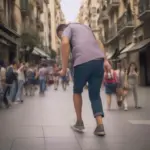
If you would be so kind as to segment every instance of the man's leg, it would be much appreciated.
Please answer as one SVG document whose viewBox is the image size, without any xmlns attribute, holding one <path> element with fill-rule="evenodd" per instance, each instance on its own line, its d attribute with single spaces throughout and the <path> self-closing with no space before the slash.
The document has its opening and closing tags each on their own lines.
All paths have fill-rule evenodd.
<svg viewBox="0 0 150 150">
<path fill-rule="evenodd" d="M 82 116 L 82 98 L 81 93 L 83 92 L 83 88 L 85 85 L 87 81 L 88 76 L 87 65 L 85 64 L 81 64 L 83 65 L 76 66 L 74 69 L 74 94 L 73 96 L 74 106 L 76 114 L 77 121 L 75 125 L 74 124 L 73 129 L 77 131 L 81 131 L 82 132 L 84 128 L 84 126 Z"/>
<path fill-rule="evenodd" d="M 91 66 L 90 66 L 92 70 L 92 72 L 88 80 L 89 86 L 88 84 L 89 89 L 88 87 L 89 93 L 89 97 L 90 99 L 93 112 L 93 114 L 96 120 L 97 126 L 94 132 L 97 135 L 105 135 L 103 124 L 102 117 L 104 117 L 104 115 L 102 103 L 100 95 L 100 90 L 103 78 L 104 71 L 103 68 L 103 61 L 101 60 L 96 60 L 92 62 L 91 61 Z"/>
<path fill-rule="evenodd" d="M 82 122 L 82 98 L 81 94 L 75 94 L 75 92 L 73 96 L 74 104 L 75 111 L 76 113 L 77 121 Z"/>
</svg>

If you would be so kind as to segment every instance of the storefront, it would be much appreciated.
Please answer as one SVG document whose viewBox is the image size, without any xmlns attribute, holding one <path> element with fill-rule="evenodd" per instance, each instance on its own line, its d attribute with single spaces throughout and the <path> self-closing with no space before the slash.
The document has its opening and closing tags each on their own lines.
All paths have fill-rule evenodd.
<svg viewBox="0 0 150 150">
<path fill-rule="evenodd" d="M 37 64 L 35 63 L 40 63 L 41 59 L 43 58 L 47 60 L 50 59 L 50 56 L 47 54 L 42 50 L 36 47 L 35 47 L 30 57 L 30 62 Z"/>
<path fill-rule="evenodd" d="M 133 47 L 129 52 L 129 61 L 134 62 L 136 62 L 138 66 L 139 70 L 140 84 L 141 85 L 145 85 L 143 86 L 148 85 L 146 86 L 150 85 L 150 50 L 149 52 L 150 46 L 150 38 L 149 38 L 147 39 L 146 39 L 140 42 Z"/>
<path fill-rule="evenodd" d="M 131 47 L 132 49 L 135 44 L 133 43 L 131 43 L 125 47 L 120 53 L 119 57 L 120 61 L 123 65 L 124 69 L 125 67 L 126 69 L 131 61 L 129 59 L 129 53 L 128 53 L 131 49 Z"/>
<path fill-rule="evenodd" d="M 18 41 L 19 35 L 13 31 L 9 29 L 3 25 L 0 24 L 0 60 L 4 61 L 7 64 L 11 63 L 12 61 L 17 60 L 17 53 Z"/>
</svg>

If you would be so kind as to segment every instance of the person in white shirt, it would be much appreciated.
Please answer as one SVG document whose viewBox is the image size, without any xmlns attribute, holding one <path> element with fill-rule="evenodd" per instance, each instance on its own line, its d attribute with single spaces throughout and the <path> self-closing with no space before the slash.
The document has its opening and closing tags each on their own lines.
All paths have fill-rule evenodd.
<svg viewBox="0 0 150 150">
<path fill-rule="evenodd" d="M 18 76 L 18 89 L 16 97 L 16 100 L 17 98 L 16 102 L 23 102 L 23 88 L 25 81 L 25 72 L 24 74 L 25 68 L 25 66 L 22 62 L 20 66 L 21 67 L 17 70 Z"/>
</svg>

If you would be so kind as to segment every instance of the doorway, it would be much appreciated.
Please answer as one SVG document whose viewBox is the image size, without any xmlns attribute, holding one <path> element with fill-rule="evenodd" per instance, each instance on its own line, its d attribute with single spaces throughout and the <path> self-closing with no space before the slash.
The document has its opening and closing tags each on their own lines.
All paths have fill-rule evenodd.
<svg viewBox="0 0 150 150">
<path fill-rule="evenodd" d="M 16 56 L 16 53 L 12 51 L 9 51 L 9 63 L 11 63 L 15 60 Z"/>
<path fill-rule="evenodd" d="M 142 85 L 150 86 L 150 59 L 149 61 L 150 56 L 150 52 L 148 50 L 150 47 L 147 47 L 144 51 L 140 52 L 140 67 L 141 81 Z"/>
</svg>

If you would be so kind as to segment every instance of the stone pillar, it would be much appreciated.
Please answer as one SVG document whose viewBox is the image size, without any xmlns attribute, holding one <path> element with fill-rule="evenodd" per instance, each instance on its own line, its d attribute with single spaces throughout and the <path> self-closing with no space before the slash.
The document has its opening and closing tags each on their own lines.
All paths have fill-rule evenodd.
<svg viewBox="0 0 150 150">
<path fill-rule="evenodd" d="M 0 1 L 0 22 L 3 22 L 4 20 L 4 2 L 2 1 Z"/>
</svg>

